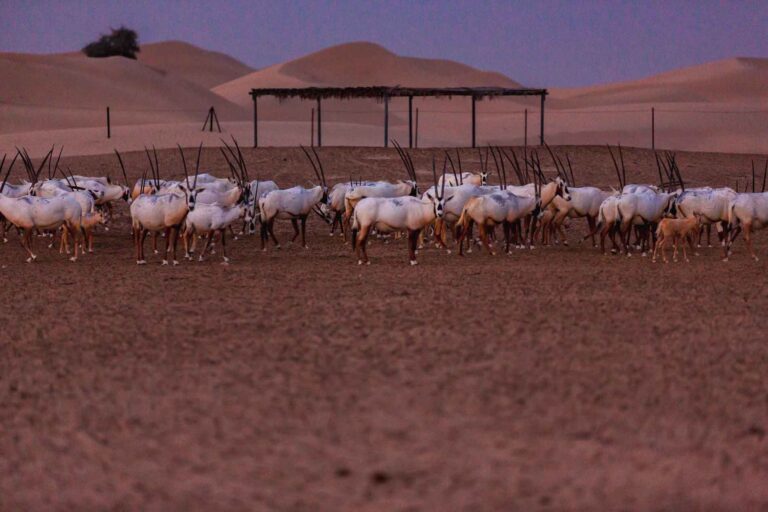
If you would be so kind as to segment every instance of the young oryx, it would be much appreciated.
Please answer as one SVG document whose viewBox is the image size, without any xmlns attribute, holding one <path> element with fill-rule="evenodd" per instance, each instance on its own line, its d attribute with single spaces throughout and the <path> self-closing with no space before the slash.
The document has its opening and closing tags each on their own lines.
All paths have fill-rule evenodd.
<svg viewBox="0 0 768 512">
<path fill-rule="evenodd" d="M 214 236 L 218 231 L 220 238 L 224 265 L 230 261 L 226 251 L 226 229 L 246 215 L 246 206 L 242 203 L 233 206 L 226 206 L 215 204 L 199 204 L 187 214 L 184 224 L 184 236 L 185 258 L 192 260 L 190 245 L 190 240 L 196 235 L 207 235 L 206 243 L 199 256 L 199 261 L 203 261 L 204 256 L 210 245 Z"/>
<path fill-rule="evenodd" d="M 107 218 L 105 213 L 101 211 L 94 211 L 96 212 L 84 213 L 82 216 L 78 228 L 82 229 L 84 239 L 81 244 L 81 252 L 85 253 L 87 244 L 87 252 L 93 254 L 94 239 L 93 232 L 97 225 L 102 225 L 106 224 Z M 68 231 L 63 229 L 61 238 L 59 252 L 69 254 Z"/>
<path fill-rule="evenodd" d="M 278 250 L 280 245 L 274 233 L 274 219 L 290 219 L 294 229 L 293 243 L 299 234 L 298 222 L 300 221 L 302 247 L 307 248 L 305 236 L 306 220 L 309 215 L 318 204 L 327 200 L 327 184 L 325 179 L 323 167 L 316 150 L 311 148 L 317 161 L 317 165 L 304 147 L 300 147 L 309 160 L 317 178 L 321 182 L 321 186 L 316 186 L 308 189 L 300 186 L 281 190 L 274 190 L 259 200 L 259 206 L 261 222 L 261 243 L 262 251 L 266 251 L 266 238 L 271 237 Z"/>
<path fill-rule="evenodd" d="M 697 214 L 684 219 L 671 219 L 665 218 L 660 221 L 656 233 L 657 241 L 653 253 L 652 262 L 656 262 L 657 251 L 661 249 L 662 256 L 664 263 L 668 263 L 664 249 L 669 238 L 673 238 L 674 246 L 673 261 L 677 262 L 678 246 L 678 240 L 683 239 L 683 253 L 685 261 L 689 262 L 686 251 L 686 242 L 692 247 L 693 242 L 692 237 L 698 232 L 700 225 L 700 218 Z"/>
<path fill-rule="evenodd" d="M 736 198 L 730 203 L 729 222 L 730 230 L 743 230 L 744 234 L 744 239 L 751 256 L 757 261 L 759 260 L 754 250 L 752 243 L 752 233 L 754 230 L 761 229 L 768 226 L 768 192 L 761 193 L 743 193 L 737 194 Z M 739 231 L 735 231 L 728 239 L 728 242 L 723 260 L 727 261 L 730 250 L 730 246 L 737 235 Z"/>
<path fill-rule="evenodd" d="M 43 198 L 32 196 L 26 196 L 19 198 L 10 198 L 2 194 L 10 172 L 10 167 L 0 187 L 0 213 L 18 229 L 23 231 L 22 246 L 27 252 L 29 256 L 27 262 L 33 262 L 37 257 L 32 250 L 32 235 L 35 230 L 54 230 L 64 226 L 69 232 L 73 239 L 77 240 L 78 227 L 82 214 L 81 207 L 71 195 L 65 195 L 49 198 Z M 76 245 L 74 254 L 70 261 L 76 261 L 78 253 Z M 51 154 L 49 153 L 40 168 Z M 27 160 L 24 154 L 23 159 Z"/>
<path fill-rule="evenodd" d="M 178 185 L 179 193 L 167 193 L 154 195 L 142 194 L 135 198 L 130 207 L 137 262 L 140 266 L 147 263 L 144 254 L 144 243 L 146 236 L 149 232 L 157 233 L 164 230 L 166 237 L 166 249 L 162 264 L 166 266 L 173 247 L 173 264 L 177 266 L 176 254 L 177 234 L 187 214 L 195 209 L 197 190 L 195 181 L 193 186 L 190 190 L 183 183 Z M 156 184 L 159 189 L 159 174 L 147 152 Z M 198 174 L 202 146 L 202 142 L 198 149 L 195 174 Z M 188 178 L 185 160 L 182 153 L 185 174 Z"/>
<path fill-rule="evenodd" d="M 411 265 L 417 265 L 416 250 L 419 236 L 422 230 L 436 219 L 442 217 L 444 204 L 443 194 L 444 188 L 436 189 L 441 191 L 433 196 L 429 194 L 425 200 L 409 196 L 391 198 L 381 198 L 375 197 L 362 199 L 356 206 L 353 214 L 352 229 L 353 249 L 357 250 L 358 264 L 369 264 L 366 248 L 368 236 L 373 228 L 383 232 L 408 231 L 408 240 L 409 260 Z M 433 183 L 437 185 L 437 179 L 434 160 L 433 161 Z"/>
</svg>

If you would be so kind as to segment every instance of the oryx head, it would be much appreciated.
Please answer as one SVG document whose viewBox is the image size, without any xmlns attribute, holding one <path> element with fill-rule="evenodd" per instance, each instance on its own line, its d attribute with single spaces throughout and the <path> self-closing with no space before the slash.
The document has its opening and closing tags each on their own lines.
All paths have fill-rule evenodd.
<svg viewBox="0 0 768 512">
<path fill-rule="evenodd" d="M 663 216 L 667 217 L 671 217 L 673 218 L 677 217 L 678 209 L 678 203 L 679 193 L 673 193 L 669 195 L 668 200 L 663 212 Z"/>
<path fill-rule="evenodd" d="M 444 160 L 444 165 L 441 185 L 438 185 L 438 181 L 436 173 L 435 160 L 433 156 L 432 166 L 434 183 L 434 195 L 430 192 L 426 193 L 427 198 L 432 202 L 435 218 L 441 218 L 444 216 L 445 210 L 444 212 L 445 203 L 450 200 L 453 196 L 446 201 L 444 194 L 445 188 L 445 177 L 447 169 L 447 159 Z"/>
<path fill-rule="evenodd" d="M 481 172 L 480 174 L 481 182 L 481 186 L 486 186 L 488 185 L 488 181 L 489 173 L 487 172 Z"/>
<path fill-rule="evenodd" d="M 408 153 L 404 151 L 397 141 L 393 140 L 393 144 L 397 151 L 406 170 L 408 176 L 408 180 L 403 180 L 403 182 L 409 184 L 411 188 L 409 195 L 415 197 L 419 196 L 418 180 L 417 177 L 412 159 Z"/>
<path fill-rule="evenodd" d="M 180 152 L 185 178 L 184 182 L 178 185 L 178 188 L 184 193 L 189 211 L 194 211 L 196 204 L 198 193 L 204 189 L 200 188 L 197 188 L 197 181 L 199 173 L 200 160 L 202 148 L 202 141 L 198 148 L 195 172 L 191 187 L 189 186 L 190 180 L 187 169 L 186 162 L 183 151 L 180 145 L 177 144 Z M 159 184 L 159 167 L 157 174 Z"/>
<path fill-rule="evenodd" d="M 570 201 L 571 197 L 568 185 L 560 176 L 557 176 L 554 181 L 557 186 L 555 193 L 555 195 L 560 197 L 566 201 Z"/>
</svg>

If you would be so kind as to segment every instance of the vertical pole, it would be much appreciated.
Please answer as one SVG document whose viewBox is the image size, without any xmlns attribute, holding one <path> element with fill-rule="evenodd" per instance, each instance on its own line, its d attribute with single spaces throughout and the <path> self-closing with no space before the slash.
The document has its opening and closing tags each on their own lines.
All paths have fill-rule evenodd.
<svg viewBox="0 0 768 512">
<path fill-rule="evenodd" d="M 258 117 L 257 96 L 253 95 L 253 126 L 254 132 L 253 146 L 254 148 L 258 147 L 258 125 L 257 123 Z"/>
<path fill-rule="evenodd" d="M 388 148 L 388 140 L 389 128 L 388 124 L 389 112 L 389 96 L 385 94 L 384 99 L 384 148 Z"/>
<path fill-rule="evenodd" d="M 528 141 L 527 143 L 528 127 L 528 111 L 527 107 L 524 111 L 524 158 L 528 159 L 527 158 L 527 149 Z"/>
<path fill-rule="evenodd" d="M 541 101 L 540 106 L 541 110 L 540 115 L 540 145 L 544 146 L 544 131 L 545 109 L 545 103 L 546 93 L 542 91 L 541 97 Z"/>
<path fill-rule="evenodd" d="M 418 148 L 418 144 L 419 124 L 419 110 L 420 109 L 416 108 L 415 119 L 415 147 Z"/>
<path fill-rule="evenodd" d="M 472 95 L 471 110 L 471 117 L 472 115 L 471 124 L 472 124 L 471 147 L 474 148 L 476 147 L 476 97 Z"/>
<path fill-rule="evenodd" d="M 652 113 L 651 111 L 652 117 L 652 150 L 656 151 L 655 150 L 655 107 L 652 107 Z"/>
<path fill-rule="evenodd" d="M 413 112 L 412 108 L 413 102 L 413 96 L 408 96 L 408 109 L 409 141 L 409 148 L 413 148 Z"/>
<path fill-rule="evenodd" d="M 213 133 L 214 110 L 212 106 L 209 110 L 209 132 Z"/>
<path fill-rule="evenodd" d="M 311 110 L 311 141 L 310 146 L 313 147 L 315 138 L 314 136 L 315 122 L 315 111 L 314 106 Z"/>
<path fill-rule="evenodd" d="M 110 112 L 110 108 L 108 105 L 106 108 L 107 132 L 107 139 L 111 138 L 111 127 Z"/>
<path fill-rule="evenodd" d="M 321 123 L 321 100 L 318 96 L 317 101 L 317 146 L 320 147 L 322 146 Z"/>
</svg>

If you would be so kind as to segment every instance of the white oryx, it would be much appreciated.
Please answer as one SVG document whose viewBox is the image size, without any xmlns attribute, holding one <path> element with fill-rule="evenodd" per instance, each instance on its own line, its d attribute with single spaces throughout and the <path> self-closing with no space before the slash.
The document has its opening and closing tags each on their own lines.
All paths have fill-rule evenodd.
<svg viewBox="0 0 768 512">
<path fill-rule="evenodd" d="M 307 248 L 305 235 L 307 218 L 312 211 L 322 216 L 316 209 L 319 203 L 325 203 L 327 199 L 327 187 L 322 163 L 314 147 L 312 151 L 317 161 L 317 165 L 305 148 L 301 147 L 309 160 L 317 178 L 322 184 L 311 188 L 298 186 L 287 189 L 280 189 L 272 191 L 258 200 L 261 223 L 261 245 L 262 251 L 266 251 L 266 238 L 271 237 L 275 245 L 279 249 L 280 245 L 274 233 L 274 223 L 276 219 L 285 219 L 290 220 L 294 229 L 294 235 L 291 241 L 295 241 L 299 234 L 299 222 L 301 226 L 302 247 Z"/>
<path fill-rule="evenodd" d="M 144 252 L 144 243 L 146 236 L 149 232 L 155 233 L 166 232 L 166 248 L 162 263 L 167 266 L 172 247 L 173 264 L 177 266 L 176 253 L 177 237 L 180 229 L 188 213 L 194 210 L 198 191 L 193 181 L 193 187 L 189 190 L 183 183 L 178 185 L 179 193 L 149 194 L 142 194 L 135 198 L 130 206 L 137 264 L 141 265 L 146 264 Z M 157 186 L 159 189 L 159 169 L 155 168 L 147 150 L 150 165 Z M 196 175 L 199 168 L 199 161 L 202 148 L 202 143 L 198 149 Z M 182 151 L 182 159 L 184 166 L 185 176 L 187 176 L 186 165 Z M 145 190 L 142 182 L 140 190 Z"/>
<path fill-rule="evenodd" d="M 372 229 L 376 229 L 381 232 L 391 232 L 408 231 L 408 241 L 409 261 L 411 265 L 417 265 L 416 252 L 419 236 L 422 230 L 436 219 L 443 216 L 444 201 L 441 188 L 440 193 L 434 196 L 428 195 L 426 199 L 421 199 L 411 196 L 388 198 L 371 197 L 360 200 L 355 207 L 352 220 L 352 229 L 353 249 L 357 250 L 358 264 L 370 264 L 367 254 L 366 246 L 368 237 Z M 437 185 L 437 178 L 433 159 L 433 182 Z"/>
<path fill-rule="evenodd" d="M 730 205 L 729 218 L 729 223 L 731 230 L 737 230 L 732 236 L 728 238 L 728 245 L 723 259 L 727 261 L 730 250 L 730 246 L 738 233 L 738 231 L 743 231 L 744 235 L 744 239 L 750 254 L 755 261 L 760 261 L 755 253 L 752 242 L 752 235 L 753 231 L 764 228 L 768 225 L 768 192 L 761 192 L 759 193 L 738 193 Z"/>
<path fill-rule="evenodd" d="M 77 241 L 78 228 L 82 215 L 82 208 L 71 194 L 48 198 L 35 197 L 30 195 L 17 198 L 6 197 L 3 193 L 4 188 L 11 170 L 12 166 L 10 166 L 0 187 L 0 214 L 23 233 L 21 244 L 28 254 L 27 262 L 32 263 L 37 257 L 32 248 L 32 233 L 37 230 L 55 230 L 62 226 L 68 230 L 73 239 Z M 28 171 L 35 172 L 31 165 L 31 160 L 27 160 L 27 155 L 21 154 L 22 158 L 28 167 Z M 73 262 L 77 260 L 78 252 L 76 244 L 74 255 L 69 259 Z M 50 151 L 37 171 L 38 175 L 40 170 L 52 153 Z"/>
<path fill-rule="evenodd" d="M 448 151 L 446 154 L 450 162 L 452 170 L 452 174 L 447 174 L 440 177 L 437 185 L 440 187 L 444 186 L 453 187 L 466 184 L 466 185 L 487 186 L 489 174 L 488 169 L 487 170 L 489 158 L 487 151 L 484 159 L 481 151 L 478 147 L 478 153 L 480 160 L 480 172 L 471 172 L 463 171 L 459 149 L 456 150 L 456 154 L 458 166 L 458 172 L 456 169 Z"/>
<path fill-rule="evenodd" d="M 207 235 L 206 242 L 199 256 L 199 261 L 203 261 L 204 256 L 210 245 L 215 234 L 219 234 L 224 264 L 230 262 L 226 250 L 226 229 L 239 220 L 244 218 L 247 210 L 245 204 L 238 204 L 234 206 L 227 206 L 215 204 L 197 204 L 187 215 L 184 222 L 184 235 L 185 258 L 192 260 L 191 255 L 194 251 L 194 244 L 195 236 Z M 190 248 L 190 240 L 192 243 Z"/>
</svg>

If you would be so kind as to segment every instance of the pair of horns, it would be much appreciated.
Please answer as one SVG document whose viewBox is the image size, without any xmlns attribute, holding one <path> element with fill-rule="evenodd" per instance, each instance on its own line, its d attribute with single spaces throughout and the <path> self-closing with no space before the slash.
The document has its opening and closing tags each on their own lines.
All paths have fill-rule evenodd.
<svg viewBox="0 0 768 512">
<path fill-rule="evenodd" d="M 311 164 L 317 178 L 322 185 L 327 188 L 327 183 L 325 177 L 323 165 L 315 148 L 313 146 L 311 149 L 314 156 L 314 161 L 308 150 L 302 145 L 300 147 Z"/>
<path fill-rule="evenodd" d="M 243 156 L 239 144 L 233 135 L 232 140 L 234 144 L 236 151 L 231 147 L 222 139 L 220 139 L 228 151 L 233 160 L 237 165 L 237 169 L 234 165 L 223 148 L 219 149 L 226 160 L 233 178 L 239 183 L 242 188 L 245 188 L 250 180 L 249 174 L 247 168 L 246 162 Z"/>
<path fill-rule="evenodd" d="M 558 174 L 565 183 L 569 186 L 576 186 L 575 178 L 569 156 L 567 153 L 565 154 L 567 166 L 567 169 L 559 155 L 556 155 L 549 145 L 545 143 L 545 146 L 549 153 L 552 159 Z"/>
<path fill-rule="evenodd" d="M 9 176 L 18 157 L 20 154 L 18 150 L 10 164 L 2 182 L 0 186 L 0 195 L 2 192 L 7 182 Z M 6 158 L 7 155 L 4 154 L 1 162 L 0 163 L 0 173 L 1 175 L 5 164 Z"/>
<path fill-rule="evenodd" d="M 623 190 L 626 185 L 626 170 L 624 162 L 622 149 L 620 144 L 618 144 L 618 151 L 619 159 L 621 163 L 621 171 L 617 161 L 611 149 L 610 145 L 607 145 L 608 150 L 612 160 L 617 176 L 619 184 L 619 190 Z M 659 174 L 659 175 L 661 179 L 661 174 Z M 658 162 L 658 156 L 657 159 Z"/>
<path fill-rule="evenodd" d="M 393 139 L 392 142 L 398 153 L 409 177 L 409 179 L 415 183 L 417 183 L 417 177 L 414 166 L 413 161 L 411 157 L 400 145 L 397 141 Z"/>
<path fill-rule="evenodd" d="M 202 141 L 198 148 L 195 171 L 194 181 L 191 187 L 192 191 L 196 188 L 197 178 L 198 178 L 200 161 L 202 148 Z M 177 146 L 180 152 L 181 159 L 183 164 L 183 168 L 185 176 L 185 185 L 189 188 L 189 176 L 187 168 L 185 156 L 182 148 L 178 143 Z"/>
</svg>

